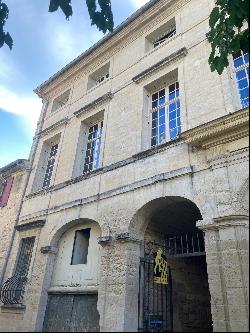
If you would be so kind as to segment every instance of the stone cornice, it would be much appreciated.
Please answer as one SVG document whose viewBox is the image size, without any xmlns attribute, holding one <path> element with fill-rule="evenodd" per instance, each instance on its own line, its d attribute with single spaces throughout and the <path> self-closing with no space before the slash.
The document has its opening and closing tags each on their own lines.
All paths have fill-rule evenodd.
<svg viewBox="0 0 250 333">
<path fill-rule="evenodd" d="M 110 92 L 108 92 L 108 93 L 104 95 L 90 103 L 83 107 L 79 110 L 75 112 L 74 113 L 75 116 L 78 117 L 82 115 L 84 113 L 88 111 L 105 103 L 113 98 L 113 94 Z"/>
<path fill-rule="evenodd" d="M 0 178 L 4 178 L 8 177 L 13 174 L 20 171 L 25 171 L 29 170 L 30 166 L 30 164 L 28 160 L 22 159 L 20 159 L 16 161 L 11 163 L 4 167 L 0 169 Z"/>
<path fill-rule="evenodd" d="M 39 221 L 35 221 L 24 224 L 19 225 L 15 226 L 15 229 L 18 231 L 24 231 L 40 228 L 44 227 L 44 226 L 46 222 L 45 220 L 37 220 Z"/>
<path fill-rule="evenodd" d="M 136 83 L 138 83 L 150 76 L 151 74 L 160 70 L 167 66 L 171 63 L 187 55 L 188 53 L 188 52 L 187 48 L 184 47 L 173 53 L 169 56 L 149 68 L 133 78 L 132 80 Z"/>
<path fill-rule="evenodd" d="M 209 224 L 205 221 L 200 221 L 197 223 L 197 227 L 202 230 L 205 231 L 217 231 L 221 229 L 225 229 L 231 227 L 241 226 L 244 227 L 249 228 L 249 216 L 239 215 L 233 215 L 229 216 L 224 216 L 212 219 L 212 220 Z"/>
<path fill-rule="evenodd" d="M 113 33 L 106 36 L 59 71 L 38 87 L 34 91 L 41 97 L 47 94 L 47 93 L 61 84 L 67 79 L 68 80 L 74 75 L 75 75 L 85 67 L 94 62 L 108 52 L 111 54 L 106 60 L 121 49 L 123 45 L 129 43 L 147 31 L 143 27 L 149 24 L 149 29 L 151 29 L 150 23 L 154 20 L 160 20 L 163 13 L 168 9 L 169 16 L 172 12 L 172 6 L 174 11 L 176 11 L 187 3 L 192 0 L 163 0 L 165 1 L 157 0 L 152 0 L 136 12 L 129 18 L 115 29 Z"/>
<path fill-rule="evenodd" d="M 185 132 L 181 134 L 181 138 L 187 143 L 195 147 L 199 148 L 206 149 L 230 142 L 249 136 L 249 109 L 244 109 L 225 116 L 190 130 Z"/>
<path fill-rule="evenodd" d="M 39 133 L 38 132 L 38 136 L 42 137 L 43 136 L 56 129 L 57 129 L 63 125 L 64 125 L 68 124 L 69 120 L 69 118 L 65 118 L 52 125 L 47 128 L 46 128 Z"/>
</svg>

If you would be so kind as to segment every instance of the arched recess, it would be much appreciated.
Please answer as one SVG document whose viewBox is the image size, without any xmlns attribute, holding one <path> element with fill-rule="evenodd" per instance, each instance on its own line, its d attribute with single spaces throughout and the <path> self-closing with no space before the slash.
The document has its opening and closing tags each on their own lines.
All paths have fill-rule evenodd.
<svg viewBox="0 0 250 333">
<path fill-rule="evenodd" d="M 154 199 L 143 206 L 134 216 L 130 226 L 130 233 L 143 240 L 141 249 L 139 291 L 139 328 L 143 331 L 152 331 L 205 332 L 212 331 L 212 324 L 210 299 L 207 271 L 204 239 L 202 231 L 197 229 L 196 222 L 202 220 L 201 212 L 194 202 L 186 198 L 170 196 Z M 164 277 L 164 262 L 168 263 L 168 278 Z"/>
<path fill-rule="evenodd" d="M 99 331 L 99 314 L 97 308 L 98 297 L 100 249 L 97 238 L 101 236 L 101 228 L 97 222 L 87 219 L 78 219 L 65 224 L 55 232 L 51 240 L 51 248 L 56 249 L 53 260 L 47 268 L 51 269 L 50 276 L 50 283 L 48 287 L 48 300 L 45 313 L 43 325 L 43 331 L 47 332 L 68 331 L 85 331 L 94 332 Z"/>
</svg>

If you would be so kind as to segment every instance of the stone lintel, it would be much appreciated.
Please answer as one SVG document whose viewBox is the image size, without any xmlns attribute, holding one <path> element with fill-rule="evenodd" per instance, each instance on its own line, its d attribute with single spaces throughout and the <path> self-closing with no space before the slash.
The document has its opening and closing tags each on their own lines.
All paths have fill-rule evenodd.
<svg viewBox="0 0 250 333">
<path fill-rule="evenodd" d="M 82 113 L 83 113 L 89 110 L 106 102 L 112 99 L 113 98 L 113 94 L 110 92 L 108 92 L 108 93 L 104 95 L 90 103 L 86 105 L 79 110 L 75 112 L 74 113 L 75 116 L 78 117 L 82 115 Z"/>
<path fill-rule="evenodd" d="M 156 71 L 160 70 L 165 67 L 169 65 L 172 62 L 177 60 L 182 57 L 186 56 L 188 53 L 188 51 L 186 47 L 184 47 L 173 53 L 169 56 L 157 63 L 153 66 L 149 68 L 133 78 L 132 80 L 136 83 L 138 83 L 143 80 Z"/>
<path fill-rule="evenodd" d="M 229 216 L 225 216 L 219 217 L 212 219 L 212 222 L 208 223 L 204 221 L 200 221 L 197 223 L 197 227 L 205 232 L 213 230 L 214 231 L 231 227 L 242 226 L 248 228 L 249 228 L 249 216 L 239 215 L 231 215 Z"/>
<path fill-rule="evenodd" d="M 56 247 L 50 246 L 44 246 L 46 247 L 41 247 L 40 252 L 43 254 L 57 254 L 58 250 Z"/>
<path fill-rule="evenodd" d="M 15 226 L 15 229 L 18 231 L 25 231 L 33 229 L 40 228 L 44 227 L 44 226 L 46 222 L 45 220 L 36 220 L 38 221 L 33 221 L 28 223 Z"/>
<path fill-rule="evenodd" d="M 219 145 L 228 143 L 249 136 L 249 108 L 243 109 L 207 123 L 182 133 L 181 138 L 187 143 L 197 148 L 208 149 Z"/>
<path fill-rule="evenodd" d="M 69 121 L 69 119 L 67 118 L 65 118 L 61 120 L 47 128 L 43 130 L 38 134 L 40 137 L 43 136 L 56 129 L 63 125 L 66 125 Z"/>
</svg>

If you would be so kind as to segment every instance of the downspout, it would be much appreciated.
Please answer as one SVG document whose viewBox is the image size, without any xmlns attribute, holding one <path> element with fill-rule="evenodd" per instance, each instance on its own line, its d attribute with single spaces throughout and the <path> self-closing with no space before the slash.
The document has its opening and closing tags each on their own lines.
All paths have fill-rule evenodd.
<svg viewBox="0 0 250 333">
<path fill-rule="evenodd" d="M 26 169 L 28 173 L 26 178 L 25 185 L 22 192 L 21 201 L 20 203 L 15 221 L 14 228 L 11 237 L 9 245 L 6 256 L 4 260 L 3 269 L 2 267 L 0 278 L 0 287 L 3 283 L 3 282 L 7 267 L 11 253 L 15 237 L 16 231 L 16 227 L 18 224 L 22 208 L 24 201 L 25 194 L 28 186 L 32 169 L 33 164 L 35 157 L 35 153 L 38 145 L 39 139 L 39 135 L 43 127 L 45 117 L 48 106 L 48 99 L 44 98 L 43 99 L 43 105 L 40 118 L 37 125 L 37 129 L 34 137 L 29 158 L 29 165 L 28 169 Z"/>
</svg>

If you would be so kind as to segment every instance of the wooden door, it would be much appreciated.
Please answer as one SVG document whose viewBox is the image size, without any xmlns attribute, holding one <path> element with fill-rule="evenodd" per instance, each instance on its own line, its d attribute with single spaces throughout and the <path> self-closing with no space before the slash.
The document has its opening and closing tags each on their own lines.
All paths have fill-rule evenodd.
<svg viewBox="0 0 250 333">
<path fill-rule="evenodd" d="M 99 332 L 99 314 L 97 310 L 97 304 L 98 296 L 93 294 L 74 295 L 64 294 L 53 294 L 49 296 L 45 317 L 43 331 L 46 332 Z"/>
</svg>

